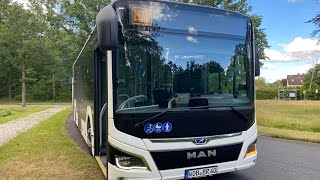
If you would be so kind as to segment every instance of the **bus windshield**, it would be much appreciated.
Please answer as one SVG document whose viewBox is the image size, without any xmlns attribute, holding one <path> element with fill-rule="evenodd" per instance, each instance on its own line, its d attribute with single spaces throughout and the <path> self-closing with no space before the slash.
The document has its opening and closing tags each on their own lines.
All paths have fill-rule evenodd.
<svg viewBox="0 0 320 180">
<path fill-rule="evenodd" d="M 147 113 L 198 107 L 247 106 L 251 105 L 253 97 L 253 88 L 252 51 L 249 20 L 245 19 L 233 25 L 238 27 L 230 27 L 234 20 L 234 16 L 227 17 L 222 15 L 203 13 L 208 17 L 205 21 L 218 21 L 223 17 L 226 25 L 217 23 L 218 27 L 210 29 L 203 29 L 201 23 L 189 21 L 183 21 L 190 23 L 183 25 L 178 23 L 175 27 L 172 18 L 177 21 L 183 17 L 192 20 L 191 16 L 202 16 L 192 12 L 185 8 L 173 7 L 166 5 L 162 13 L 172 19 L 159 18 L 154 9 L 151 13 L 134 10 L 134 6 L 127 9 L 122 9 L 121 19 L 122 27 L 120 34 L 116 68 L 117 79 L 116 92 L 116 113 Z M 138 14 L 142 14 L 148 18 L 139 17 L 133 18 Z M 126 17 L 131 15 L 131 22 L 126 20 Z M 171 10 L 176 14 L 170 15 Z"/>
</svg>

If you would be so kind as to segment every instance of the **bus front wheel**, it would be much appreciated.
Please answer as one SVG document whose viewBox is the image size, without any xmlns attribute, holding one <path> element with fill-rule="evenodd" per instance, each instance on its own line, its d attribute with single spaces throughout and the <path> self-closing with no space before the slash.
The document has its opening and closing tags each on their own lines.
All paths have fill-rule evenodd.
<svg viewBox="0 0 320 180">
<path fill-rule="evenodd" d="M 93 129 L 91 128 L 91 124 L 89 120 L 87 128 L 87 143 L 90 149 L 91 149 L 91 153 L 94 157 L 94 146 L 93 141 L 94 143 L 94 138 Z"/>
</svg>

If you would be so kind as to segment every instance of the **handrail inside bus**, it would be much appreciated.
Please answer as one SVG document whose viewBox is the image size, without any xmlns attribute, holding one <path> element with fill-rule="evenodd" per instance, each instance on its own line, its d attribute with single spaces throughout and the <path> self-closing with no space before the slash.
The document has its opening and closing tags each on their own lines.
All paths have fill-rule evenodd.
<svg viewBox="0 0 320 180">
<path fill-rule="evenodd" d="M 103 114 L 104 114 L 107 107 L 107 103 L 105 103 L 102 108 L 100 112 L 99 119 L 99 127 L 100 125 L 99 129 L 100 137 L 100 142 L 99 146 L 101 149 L 102 145 L 102 122 Z"/>
</svg>

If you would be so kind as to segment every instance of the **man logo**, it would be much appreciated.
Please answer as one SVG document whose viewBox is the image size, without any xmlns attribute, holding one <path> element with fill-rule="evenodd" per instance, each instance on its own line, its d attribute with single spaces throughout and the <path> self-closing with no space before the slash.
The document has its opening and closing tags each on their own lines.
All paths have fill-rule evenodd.
<svg viewBox="0 0 320 180">
<path fill-rule="evenodd" d="M 197 145 L 202 145 L 207 143 L 207 139 L 205 138 L 194 138 L 193 143 Z"/>
<path fill-rule="evenodd" d="M 195 152 L 187 152 L 187 159 L 195 159 L 202 158 L 211 157 L 215 157 L 216 155 L 216 150 L 207 150 L 207 152 L 203 151 L 199 151 L 198 154 L 195 150 Z"/>
</svg>

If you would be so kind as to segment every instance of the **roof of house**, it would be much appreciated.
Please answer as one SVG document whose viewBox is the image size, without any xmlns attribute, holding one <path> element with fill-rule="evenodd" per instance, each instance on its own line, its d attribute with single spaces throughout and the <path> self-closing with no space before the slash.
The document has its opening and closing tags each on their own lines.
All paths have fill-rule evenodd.
<svg viewBox="0 0 320 180">
<path fill-rule="evenodd" d="M 299 74 L 297 75 L 287 75 L 287 79 L 288 85 L 303 85 L 304 81 L 303 82 L 305 74 Z"/>
</svg>

